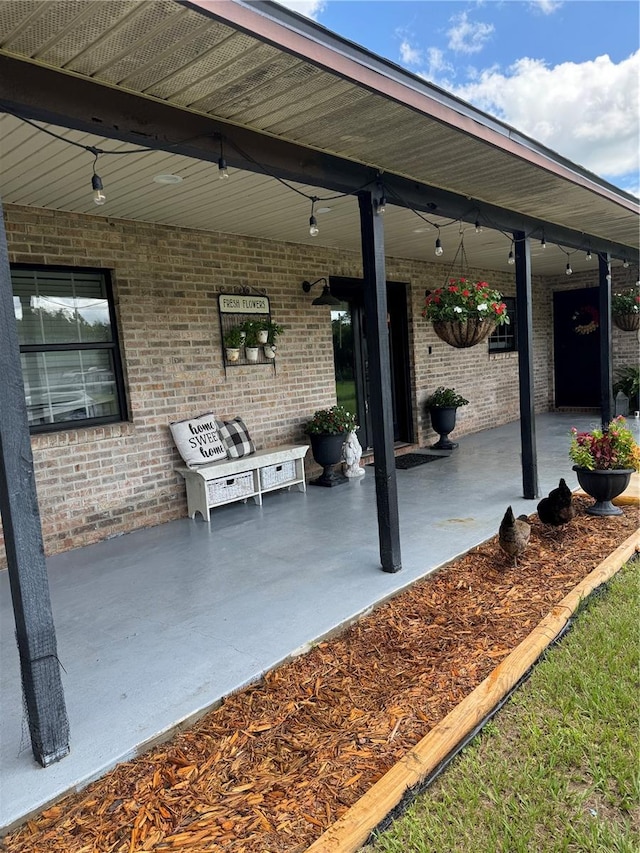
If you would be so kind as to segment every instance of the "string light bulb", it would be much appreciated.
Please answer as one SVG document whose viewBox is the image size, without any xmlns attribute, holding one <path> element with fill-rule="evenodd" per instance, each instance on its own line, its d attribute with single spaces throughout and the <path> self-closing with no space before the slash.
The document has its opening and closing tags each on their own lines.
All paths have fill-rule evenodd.
<svg viewBox="0 0 640 853">
<path fill-rule="evenodd" d="M 314 208 L 317 198 L 313 197 L 311 201 L 312 201 L 311 210 L 311 215 L 309 221 L 309 232 L 310 236 L 315 237 L 319 234 L 319 230 L 316 218 L 314 214 Z"/>
<path fill-rule="evenodd" d="M 94 156 L 93 173 L 91 181 L 93 194 L 93 200 L 96 205 L 100 206 L 104 205 L 107 199 L 104 190 L 102 179 L 96 172 L 96 166 L 98 158 L 98 152 L 94 150 Z"/>
<path fill-rule="evenodd" d="M 102 181 L 99 175 L 94 172 L 92 179 L 93 200 L 96 205 L 101 206 L 106 203 L 106 198 Z"/>
<path fill-rule="evenodd" d="M 540 245 L 542 250 L 545 250 L 546 248 L 546 243 L 545 239 L 544 234 L 543 234 Z"/>
<path fill-rule="evenodd" d="M 513 250 L 513 242 L 512 242 L 510 251 L 509 251 L 507 263 L 510 265 L 514 265 L 515 263 L 515 258 Z"/>
<path fill-rule="evenodd" d="M 439 257 L 443 255 L 444 251 L 442 246 L 440 237 L 438 237 L 435 242 L 435 255 Z"/>
<path fill-rule="evenodd" d="M 483 229 L 478 219 L 476 219 L 475 224 L 475 233 L 482 233 Z"/>
<path fill-rule="evenodd" d="M 224 155 L 223 141 L 221 136 L 220 141 L 220 155 L 218 161 L 218 175 L 220 180 L 224 180 L 229 178 L 228 166 Z"/>
<path fill-rule="evenodd" d="M 586 261 L 590 261 L 592 260 L 592 256 L 591 249 L 589 248 L 585 257 Z"/>
<path fill-rule="evenodd" d="M 629 268 L 629 262 L 626 258 L 623 263 L 623 267 L 626 269 Z"/>
<path fill-rule="evenodd" d="M 383 215 L 386 211 L 386 207 L 387 201 L 384 193 L 380 198 L 378 202 L 377 201 L 376 211 L 378 215 Z"/>
<path fill-rule="evenodd" d="M 565 271 L 566 275 L 571 275 L 573 271 L 571 267 L 571 265 L 569 261 L 568 261 L 566 265 L 566 267 Z"/>
</svg>

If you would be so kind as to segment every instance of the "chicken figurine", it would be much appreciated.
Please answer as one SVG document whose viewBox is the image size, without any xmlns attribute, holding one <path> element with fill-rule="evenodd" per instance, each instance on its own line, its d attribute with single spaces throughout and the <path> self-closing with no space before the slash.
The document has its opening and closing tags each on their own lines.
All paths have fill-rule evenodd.
<svg viewBox="0 0 640 853">
<path fill-rule="evenodd" d="M 572 500 L 573 496 L 571 491 L 562 477 L 559 482 L 559 486 L 551 491 L 548 496 L 542 499 L 537 506 L 537 511 L 539 519 L 542 524 L 554 527 L 561 527 L 571 521 L 576 515 L 577 511 Z"/>
<path fill-rule="evenodd" d="M 514 566 L 517 566 L 517 559 L 525 550 L 529 541 L 531 528 L 526 515 L 521 515 L 515 519 L 511 505 L 506 511 L 499 528 L 499 544 L 503 551 L 514 559 Z"/>
</svg>

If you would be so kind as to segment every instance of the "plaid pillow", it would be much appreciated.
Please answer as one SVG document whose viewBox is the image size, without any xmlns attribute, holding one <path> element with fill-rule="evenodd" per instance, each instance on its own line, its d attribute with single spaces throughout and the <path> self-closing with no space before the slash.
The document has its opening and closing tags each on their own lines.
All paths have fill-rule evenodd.
<svg viewBox="0 0 640 853">
<path fill-rule="evenodd" d="M 228 458 L 238 458 L 255 452 L 255 444 L 251 439 L 247 428 L 243 421 L 239 416 L 231 421 L 217 421 L 218 431 L 220 437 L 226 447 Z"/>
</svg>

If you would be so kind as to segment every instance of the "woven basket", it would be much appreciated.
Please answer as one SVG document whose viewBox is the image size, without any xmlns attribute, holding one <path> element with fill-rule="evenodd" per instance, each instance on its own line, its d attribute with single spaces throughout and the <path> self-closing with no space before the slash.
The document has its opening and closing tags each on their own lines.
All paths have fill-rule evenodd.
<svg viewBox="0 0 640 853">
<path fill-rule="evenodd" d="M 491 334 L 495 327 L 495 322 L 491 319 L 470 318 L 465 321 L 433 321 L 433 328 L 438 337 L 450 345 L 457 348 L 467 348 L 479 344 Z"/>
<path fill-rule="evenodd" d="M 640 327 L 640 313 L 630 313 L 628 314 L 621 314 L 613 315 L 613 322 L 618 328 L 624 331 L 637 331 Z"/>
<path fill-rule="evenodd" d="M 253 472 L 247 472 L 230 477 L 207 481 L 207 489 L 208 499 L 210 504 L 224 502 L 238 498 L 248 497 L 254 494 Z"/>
<path fill-rule="evenodd" d="M 273 487 L 280 484 L 288 482 L 294 479 L 296 474 L 294 461 L 288 461 L 276 465 L 266 466 L 260 469 L 261 486 L 265 489 Z"/>
</svg>

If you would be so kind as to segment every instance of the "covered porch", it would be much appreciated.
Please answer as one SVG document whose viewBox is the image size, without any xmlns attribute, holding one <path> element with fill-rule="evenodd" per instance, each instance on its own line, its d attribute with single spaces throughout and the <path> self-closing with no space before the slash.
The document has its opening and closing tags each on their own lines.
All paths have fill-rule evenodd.
<svg viewBox="0 0 640 853">
<path fill-rule="evenodd" d="M 403 570 L 396 574 L 380 571 L 374 474 L 369 466 L 366 476 L 334 489 L 309 488 L 305 494 L 282 491 L 267 496 L 262 507 L 239 503 L 211 511 L 211 525 L 184 518 L 53 556 L 47 562 L 71 735 L 71 752 L 64 760 L 43 770 L 33 759 L 21 698 L 20 675 L 7 573 L 0 573 L 3 691 L 0 721 L 2 777 L 0 827 L 6 829 L 67 792 L 82 786 L 216 705 L 223 697 L 260 678 L 261 674 L 362 614 L 377 603 L 495 534 L 506 507 L 512 503 L 515 513 L 534 513 L 537 501 L 523 499 L 519 420 L 466 436 L 451 456 L 397 474 Z M 572 489 L 578 487 L 567 453 L 570 427 L 586 428 L 599 422 L 599 415 L 545 413 L 536 417 L 541 495 L 549 492 L 563 475 Z"/>
</svg>

